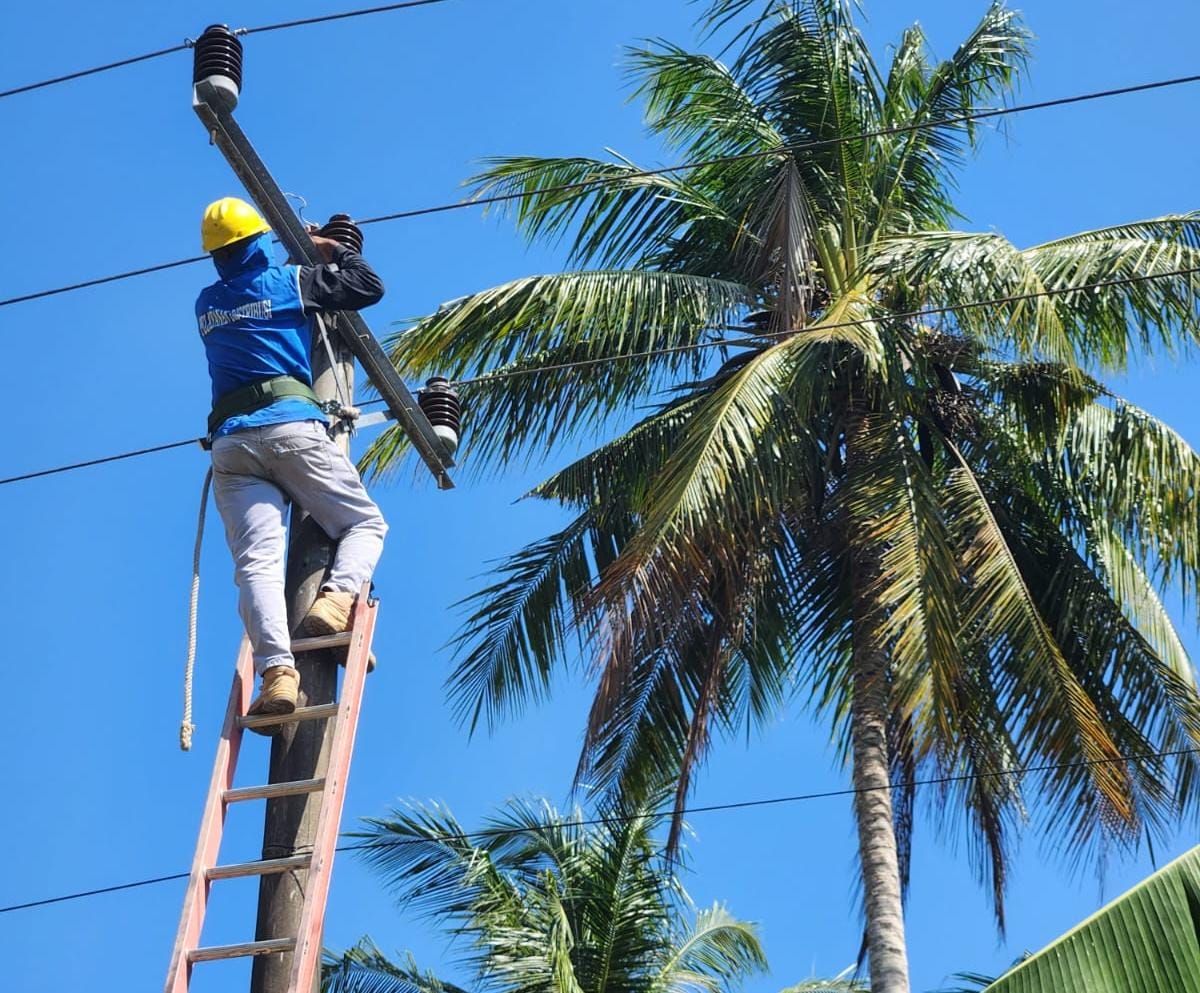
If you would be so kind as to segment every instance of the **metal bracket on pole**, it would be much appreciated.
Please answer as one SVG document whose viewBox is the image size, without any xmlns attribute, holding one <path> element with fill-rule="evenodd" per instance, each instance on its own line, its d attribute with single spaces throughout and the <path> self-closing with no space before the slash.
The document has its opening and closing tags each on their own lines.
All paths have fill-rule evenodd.
<svg viewBox="0 0 1200 993">
<path fill-rule="evenodd" d="M 193 107 L 213 142 L 220 150 L 292 259 L 304 264 L 317 265 L 324 262 L 304 226 L 226 106 L 227 98 L 208 80 L 195 82 Z M 386 354 L 360 315 L 352 311 L 340 311 L 333 323 L 341 339 L 359 362 L 368 378 L 437 481 L 440 489 L 451 489 L 454 485 L 447 470 L 454 465 L 426 416 L 388 359 Z"/>
</svg>

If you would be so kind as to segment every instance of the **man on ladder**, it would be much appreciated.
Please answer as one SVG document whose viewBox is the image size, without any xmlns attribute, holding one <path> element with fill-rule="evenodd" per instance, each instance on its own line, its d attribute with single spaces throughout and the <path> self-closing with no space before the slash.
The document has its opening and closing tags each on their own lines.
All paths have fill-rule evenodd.
<svg viewBox="0 0 1200 993">
<path fill-rule="evenodd" d="M 366 492 L 354 466 L 328 435 L 325 416 L 312 389 L 309 316 L 321 310 L 358 310 L 376 303 L 383 295 L 382 281 L 359 254 L 327 237 L 311 236 L 327 263 L 315 266 L 277 265 L 274 260 L 269 226 L 250 203 L 228 196 L 209 205 L 201 223 L 202 247 L 211 256 L 221 279 L 199 293 L 195 310 L 212 380 L 213 407 L 208 422 L 215 500 L 235 563 L 239 608 L 262 685 L 250 714 L 288 714 L 295 710 L 299 680 L 292 653 L 284 591 L 285 511 L 289 500 L 307 512 L 338 545 L 329 575 L 300 629 L 308 637 L 347 631 L 355 596 L 375 570 L 387 528 L 379 509 Z"/>
</svg>

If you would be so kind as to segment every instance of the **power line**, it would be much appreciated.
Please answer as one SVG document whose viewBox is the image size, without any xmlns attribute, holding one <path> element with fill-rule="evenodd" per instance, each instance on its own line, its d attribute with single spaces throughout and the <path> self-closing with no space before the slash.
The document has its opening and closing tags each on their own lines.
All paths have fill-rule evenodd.
<svg viewBox="0 0 1200 993">
<path fill-rule="evenodd" d="M 6 306 L 60 294 L 143 275 L 204 261 L 209 257 L 203 255 L 160 264 L 103 277 L 96 278 L 65 286 L 36 292 L 2 300 L 0 300 L 0 306 Z"/>
<path fill-rule="evenodd" d="M 853 135 L 815 141 L 781 145 L 771 149 L 693 161 L 654 169 L 632 170 L 616 176 L 603 176 L 534 190 L 500 194 L 380 215 L 355 221 L 360 226 L 510 202 L 548 194 L 568 192 L 617 184 L 635 179 L 693 170 L 721 163 L 756 159 L 788 153 L 794 154 L 822 149 L 850 142 L 860 141 L 987 119 L 1034 110 L 1046 109 L 1198 82 L 1200 74 L 1196 74 L 1031 103 L 981 111 L 914 124 L 896 126 Z M 40 291 L 0 300 L 2 307 L 201 261 L 204 255 L 98 278 L 69 286 Z M 268 25 L 256 30 L 267 30 L 277 26 Z M 423 2 L 445 2 L 445 0 L 423 0 Z"/>
<path fill-rule="evenodd" d="M 186 446 L 198 444 L 202 439 L 194 438 L 126 452 L 9 477 L 0 480 L 0 485 L 4 485 L 67 472 L 75 470 L 161 452 Z"/>
<path fill-rule="evenodd" d="M 288 21 L 237 30 L 235 34 L 248 35 L 357 17 L 447 2 L 447 0 L 406 0 L 408 1 L 332 14 Z"/>
<path fill-rule="evenodd" d="M 1121 277 L 1070 287 L 1054 288 L 933 308 L 893 313 L 881 317 L 863 318 L 813 326 L 813 330 L 823 331 L 862 326 L 875 323 L 941 316 L 960 311 L 1078 293 L 1100 288 L 1127 285 L 1161 279 L 1200 274 L 1200 266 L 1157 273 Z M 465 386 L 611 363 L 712 348 L 757 345 L 768 339 L 784 337 L 803 332 L 784 331 L 780 332 L 762 332 L 741 336 L 579 360 L 536 368 L 518 369 L 488 373 L 475 377 L 453 381 L 452 385 Z M 0 479 L 0 486 L 200 443 L 202 439 L 194 438 Z M 355 402 L 358 407 L 382 404 L 381 398 Z"/>
<path fill-rule="evenodd" d="M 36 908 L 71 901 L 178 880 L 187 879 L 190 874 L 183 872 L 104 887 L 18 904 L 0 907 L 0 913 L 5 913 Z"/>
<path fill-rule="evenodd" d="M 191 48 L 195 44 L 191 38 L 180 44 L 120 60 L 0 91 L 0 99 L 147 61 Z M 406 0 L 408 1 L 308 18 L 238 29 L 233 32 L 238 35 L 248 35 L 292 28 L 446 2 L 448 0 Z"/>
<path fill-rule="evenodd" d="M 722 812 L 857 795 L 863 793 L 959 783 L 987 779 L 1010 777 L 1122 763 L 1132 761 L 1200 754 L 1200 748 L 1185 748 L 1111 757 L 1022 767 L 994 772 L 968 773 L 892 783 L 878 787 L 857 787 L 689 807 L 682 810 L 681 815 Z M 182 872 L 0 907 L 0 914 L 25 910 L 188 878 L 190 873 Z M 647 814 L 613 815 L 562 822 L 565 827 L 582 827 L 625 823 L 643 818 L 659 820 L 672 816 L 671 812 L 661 811 Z M 539 828 L 483 828 L 477 832 L 447 833 L 434 836 L 434 841 L 466 841 L 515 834 L 531 833 Z M 335 851 L 342 852 L 388 849 L 426 843 L 431 839 L 413 838 L 339 846 Z"/>
<path fill-rule="evenodd" d="M 1151 274 L 1142 274 L 1099 281 L 1074 287 L 1052 288 L 978 301 L 970 301 L 953 305 L 894 313 L 879 317 L 864 318 L 812 326 L 811 330 L 821 331 L 864 326 L 883 322 L 942 316 L 959 311 L 1028 301 L 1033 299 L 1058 296 L 1115 286 L 1127 285 L 1158 279 L 1200 274 L 1200 266 Z M 710 348 L 761 344 L 764 339 L 781 338 L 803 333 L 799 331 L 761 332 L 749 335 L 688 344 L 574 361 L 534 368 L 500 371 L 455 381 L 453 385 L 462 386 L 597 365 L 607 363 Z"/>
<path fill-rule="evenodd" d="M 786 153 L 811 152 L 854 142 L 988 119 L 1029 111 L 1052 108 L 1191 83 L 1200 81 L 1200 74 L 1192 75 L 1042 101 L 950 116 L 916 124 L 900 125 L 834 138 L 781 145 L 771 149 L 723 156 L 653 169 L 633 170 L 618 176 L 609 176 L 546 187 L 533 191 L 501 194 L 448 204 L 394 213 L 355 222 L 360 225 L 416 217 L 453 210 L 506 202 L 542 195 L 621 183 L 631 179 L 656 176 L 697 169 L 726 162 L 758 159 Z"/>
<path fill-rule="evenodd" d="M 154 59 L 187 49 L 190 45 L 188 41 L 174 46 L 74 72 L 5 90 L 0 92 L 0 99 L 101 73 L 118 68 Z"/>
</svg>

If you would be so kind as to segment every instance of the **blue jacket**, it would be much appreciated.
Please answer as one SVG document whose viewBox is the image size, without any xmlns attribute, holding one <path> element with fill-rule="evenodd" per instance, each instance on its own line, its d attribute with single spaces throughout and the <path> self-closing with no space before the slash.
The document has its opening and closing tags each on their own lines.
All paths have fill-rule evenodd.
<svg viewBox="0 0 1200 993">
<path fill-rule="evenodd" d="M 212 253 L 220 279 L 200 292 L 195 308 L 198 328 L 205 347 L 212 384 L 212 400 L 255 381 L 286 375 L 312 386 L 309 315 L 321 309 L 358 309 L 377 301 L 383 295 L 382 283 L 361 257 L 348 249 L 336 249 L 332 264 L 313 267 L 275 264 L 270 233 L 265 233 Z M 214 438 L 244 429 L 294 421 L 324 420 L 324 415 L 313 403 L 301 398 L 287 398 L 251 413 L 227 418 L 213 433 Z"/>
</svg>

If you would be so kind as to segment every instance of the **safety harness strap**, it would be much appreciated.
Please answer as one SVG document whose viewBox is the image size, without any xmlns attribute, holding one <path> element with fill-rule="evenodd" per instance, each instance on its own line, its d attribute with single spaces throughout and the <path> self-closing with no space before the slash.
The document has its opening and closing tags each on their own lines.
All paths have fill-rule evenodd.
<svg viewBox="0 0 1200 993">
<path fill-rule="evenodd" d="M 307 384 L 291 376 L 280 376 L 254 382 L 224 394 L 216 400 L 208 419 L 208 430 L 210 435 L 217 430 L 224 421 L 231 417 L 251 413 L 268 406 L 281 399 L 291 397 L 305 398 L 320 407 L 320 402 L 312 388 Z"/>
</svg>

